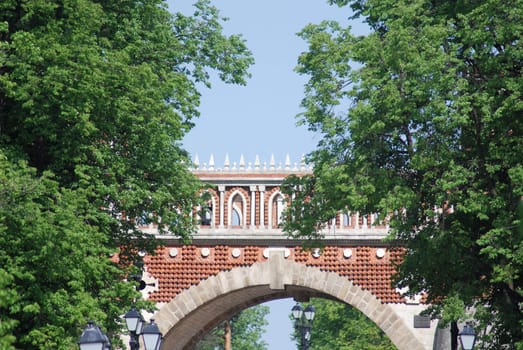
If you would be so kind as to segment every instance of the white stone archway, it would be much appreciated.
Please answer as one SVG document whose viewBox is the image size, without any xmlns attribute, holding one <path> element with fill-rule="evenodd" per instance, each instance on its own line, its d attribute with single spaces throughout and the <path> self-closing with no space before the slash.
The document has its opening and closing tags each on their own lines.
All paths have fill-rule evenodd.
<svg viewBox="0 0 523 350">
<path fill-rule="evenodd" d="M 178 295 L 168 303 L 162 306 L 154 317 L 165 338 L 162 350 L 191 350 L 196 341 L 218 324 L 243 309 L 270 300 L 288 297 L 305 298 L 316 296 L 336 299 L 356 307 L 383 330 L 399 350 L 432 350 L 436 327 L 434 323 L 428 328 L 413 328 L 413 316 L 419 313 L 424 307 L 417 305 L 395 304 L 383 304 L 374 295 L 335 273 L 322 271 L 318 268 L 310 267 L 285 259 L 283 250 L 271 250 L 268 262 L 257 263 L 248 267 L 242 267 L 222 272 L 203 281 Z"/>
</svg>

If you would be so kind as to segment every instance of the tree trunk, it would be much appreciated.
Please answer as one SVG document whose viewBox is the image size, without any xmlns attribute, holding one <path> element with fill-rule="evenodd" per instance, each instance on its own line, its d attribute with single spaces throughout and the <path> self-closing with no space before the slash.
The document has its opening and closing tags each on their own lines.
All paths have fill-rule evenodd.
<svg viewBox="0 0 523 350">
<path fill-rule="evenodd" d="M 232 333 L 231 326 L 229 321 L 226 321 L 224 324 L 224 350 L 232 350 Z"/>
</svg>

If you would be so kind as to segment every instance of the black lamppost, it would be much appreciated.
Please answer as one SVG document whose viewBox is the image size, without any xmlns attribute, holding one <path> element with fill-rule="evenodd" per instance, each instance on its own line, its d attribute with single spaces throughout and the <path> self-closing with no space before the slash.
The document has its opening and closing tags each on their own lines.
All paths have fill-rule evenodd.
<svg viewBox="0 0 523 350">
<path fill-rule="evenodd" d="M 139 341 L 139 335 L 142 334 L 144 342 L 145 350 L 160 350 L 162 343 L 162 335 L 157 325 L 155 324 L 153 318 L 150 323 L 144 326 L 143 316 L 134 308 L 127 312 L 124 316 L 130 335 L 130 341 L 129 343 L 131 350 L 139 350 L 140 346 Z M 80 337 L 79 344 L 80 350 L 109 350 L 112 348 L 108 338 L 94 322 L 90 321 Z"/>
<path fill-rule="evenodd" d="M 301 304 L 297 303 L 291 310 L 293 317 L 295 321 L 295 327 L 298 331 L 300 335 L 300 350 L 307 350 L 309 349 L 311 334 L 312 324 L 315 314 L 315 309 L 313 305 L 308 305 L 303 311 Z"/>
</svg>

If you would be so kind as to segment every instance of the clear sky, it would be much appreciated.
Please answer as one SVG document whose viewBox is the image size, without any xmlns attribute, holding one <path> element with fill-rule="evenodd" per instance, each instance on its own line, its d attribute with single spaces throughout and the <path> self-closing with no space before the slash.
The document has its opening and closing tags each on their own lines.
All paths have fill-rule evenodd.
<svg viewBox="0 0 523 350">
<path fill-rule="evenodd" d="M 310 132 L 303 126 L 297 127 L 295 116 L 302 111 L 299 106 L 303 95 L 303 87 L 307 78 L 294 72 L 299 54 L 307 49 L 306 44 L 295 34 L 309 23 L 317 23 L 325 19 L 334 19 L 348 24 L 349 9 L 328 5 L 326 0 L 213 0 L 213 4 L 219 9 L 222 15 L 230 19 L 223 25 L 226 33 L 242 34 L 255 58 L 255 64 L 250 70 L 252 77 L 245 86 L 230 85 L 214 79 L 212 89 L 202 89 L 201 117 L 196 120 L 196 126 L 189 132 L 184 141 L 185 148 L 194 156 L 198 155 L 201 163 L 208 162 L 210 155 L 214 155 L 217 166 L 221 166 L 227 153 L 231 162 L 238 161 L 243 153 L 246 162 L 253 161 L 258 154 L 262 162 L 269 161 L 273 153 L 277 162 L 283 162 L 288 153 L 292 162 L 299 161 L 302 155 L 311 151 L 319 140 L 318 136 Z M 180 11 L 184 13 L 192 13 L 193 0 L 169 0 L 170 11 Z M 358 25 L 352 24 L 355 33 L 359 31 Z"/>
<path fill-rule="evenodd" d="M 255 64 L 250 70 L 252 77 L 245 86 L 228 85 L 214 79 L 212 89 L 202 89 L 201 117 L 195 121 L 197 126 L 184 138 L 184 146 L 193 156 L 198 155 L 201 164 L 208 161 L 212 153 L 217 167 L 221 167 L 227 153 L 231 162 L 239 162 L 241 154 L 247 162 L 254 162 L 256 154 L 260 156 L 261 162 L 269 162 L 272 154 L 277 162 L 284 162 L 287 153 L 293 163 L 300 161 L 302 155 L 312 151 L 319 140 L 318 136 L 309 132 L 306 127 L 297 127 L 295 116 L 301 112 L 300 103 L 306 78 L 294 72 L 299 54 L 307 49 L 306 44 L 296 35 L 305 25 L 333 19 L 347 25 L 350 14 L 347 8 L 342 9 L 328 5 L 326 0 L 213 0 L 212 2 L 228 20 L 223 26 L 227 34 L 242 34 L 255 58 Z M 288 316 L 294 303 L 292 298 L 268 303 L 272 310 L 268 318 L 269 324 L 265 338 L 271 350 L 289 350 L 297 348 L 289 338 L 293 328 Z M 168 0 L 170 11 L 180 11 L 186 14 L 192 13 L 193 0 Z M 354 33 L 361 34 L 366 31 L 362 23 L 351 23 Z"/>
</svg>

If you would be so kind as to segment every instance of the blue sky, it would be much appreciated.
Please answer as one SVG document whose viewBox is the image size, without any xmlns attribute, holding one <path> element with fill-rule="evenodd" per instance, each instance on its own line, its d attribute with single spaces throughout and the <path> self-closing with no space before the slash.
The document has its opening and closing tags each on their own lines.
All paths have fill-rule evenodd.
<svg viewBox="0 0 523 350">
<path fill-rule="evenodd" d="M 212 89 L 202 89 L 201 117 L 196 120 L 196 125 L 184 139 L 184 146 L 193 156 L 197 154 L 202 162 L 207 162 L 212 153 L 218 166 L 222 166 L 226 153 L 232 162 L 238 162 L 241 154 L 245 155 L 245 162 L 254 161 L 256 155 L 260 156 L 262 162 L 269 161 L 272 153 L 278 162 L 283 162 L 288 153 L 292 162 L 299 161 L 302 155 L 312 150 L 319 140 L 318 136 L 310 132 L 303 126 L 297 128 L 295 116 L 302 111 L 300 107 L 306 77 L 297 75 L 294 71 L 299 54 L 307 49 L 306 44 L 296 35 L 307 23 L 317 23 L 325 19 L 334 19 L 348 24 L 348 8 L 341 9 L 327 4 L 326 0 L 266 0 L 262 1 L 242 0 L 214 0 L 213 4 L 220 9 L 221 14 L 230 19 L 223 25 L 226 33 L 242 34 L 254 56 L 256 62 L 250 70 L 252 77 L 245 86 L 227 85 L 215 78 Z M 191 13 L 193 0 L 169 0 L 171 12 L 179 10 L 186 14 Z M 354 31 L 358 33 L 358 25 L 353 25 Z"/>
<path fill-rule="evenodd" d="M 212 154 L 218 167 L 222 166 L 227 153 L 231 162 L 239 162 L 241 154 L 247 162 L 254 162 L 256 154 L 260 156 L 261 162 L 269 162 L 272 154 L 277 162 L 284 162 L 288 153 L 292 162 L 299 162 L 302 155 L 312 151 L 319 140 L 318 136 L 309 132 L 306 127 L 297 127 L 295 116 L 302 111 L 299 106 L 304 94 L 303 87 L 307 78 L 294 73 L 299 54 L 307 49 L 306 44 L 296 35 L 305 25 L 333 19 L 348 25 L 349 9 L 329 6 L 326 0 L 213 0 L 212 2 L 228 20 L 223 26 L 226 33 L 242 34 L 254 56 L 256 62 L 250 70 L 252 77 L 245 86 L 228 85 L 214 79 L 212 89 L 202 89 L 201 117 L 196 120 L 196 127 L 184 138 L 184 146 L 193 156 L 198 155 L 201 163 L 207 162 Z M 268 303 L 272 310 L 268 318 L 269 324 L 265 338 L 271 350 L 284 350 L 296 348 L 290 337 L 292 326 L 288 316 L 294 303 L 291 298 Z M 169 0 L 170 11 L 180 11 L 187 14 L 192 13 L 193 0 Z M 351 23 L 355 34 L 365 33 L 364 25 Z"/>
</svg>

